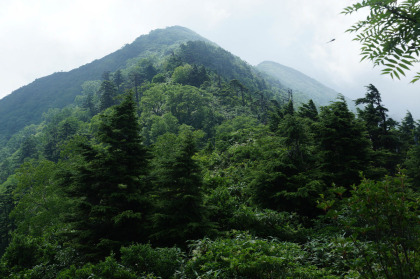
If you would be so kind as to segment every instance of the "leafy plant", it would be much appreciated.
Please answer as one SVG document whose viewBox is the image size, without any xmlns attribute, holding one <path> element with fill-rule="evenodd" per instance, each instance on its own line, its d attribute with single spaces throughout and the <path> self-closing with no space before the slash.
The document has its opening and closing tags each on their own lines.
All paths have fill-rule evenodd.
<svg viewBox="0 0 420 279">
<path fill-rule="evenodd" d="M 405 72 L 409 70 L 418 62 L 420 47 L 419 43 L 420 27 L 420 19 L 419 17 L 420 7 L 417 0 L 406 0 L 402 1 L 388 0 L 363 0 L 345 8 L 343 14 L 350 14 L 364 8 L 368 8 L 370 12 L 366 19 L 359 21 L 352 26 L 347 32 L 359 33 L 354 39 L 362 44 L 361 52 L 362 60 L 367 59 L 372 61 L 375 66 L 385 66 L 386 68 L 382 70 L 382 74 L 388 74 L 393 78 L 395 77 L 400 79 L 400 75 L 405 76 Z M 420 79 L 420 72 L 410 81 L 413 83 Z"/>
<path fill-rule="evenodd" d="M 337 247 L 336 249 L 350 268 L 357 271 L 363 278 L 415 278 L 419 276 L 419 267 L 420 259 L 419 255 L 420 239 L 419 210 L 418 212 L 419 195 L 411 190 L 406 184 L 404 174 L 394 178 L 390 177 L 378 182 L 364 179 L 359 186 L 354 186 L 350 197 L 344 201 L 343 207 L 339 212 L 332 211 L 328 213 L 338 220 L 345 232 L 343 236 L 336 239 Z"/>
<path fill-rule="evenodd" d="M 274 239 L 268 240 L 253 237 L 246 233 L 234 231 L 228 238 L 220 238 L 215 240 L 205 239 L 194 241 L 191 246 L 192 250 L 192 259 L 186 263 L 185 270 L 185 274 L 187 278 L 279 278 L 339 278 L 332 275 L 327 271 L 305 263 L 306 254 L 297 244 L 288 242 L 280 242 Z"/>
</svg>

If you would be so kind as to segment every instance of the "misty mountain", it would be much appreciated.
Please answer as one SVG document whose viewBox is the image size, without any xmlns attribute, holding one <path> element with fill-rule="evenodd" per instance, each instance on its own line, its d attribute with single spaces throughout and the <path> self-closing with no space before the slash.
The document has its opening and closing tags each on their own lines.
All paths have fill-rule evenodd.
<svg viewBox="0 0 420 279">
<path fill-rule="evenodd" d="M 258 67 L 254 67 L 194 32 L 184 27 L 176 26 L 152 31 L 147 35 L 142 35 L 133 42 L 106 56 L 68 72 L 58 72 L 48 76 L 40 78 L 31 83 L 16 90 L 11 94 L 0 100 L 0 141 L 7 140 L 12 135 L 27 125 L 40 123 L 43 114 L 51 108 L 61 108 L 73 104 L 76 96 L 82 93 L 82 84 L 87 81 L 100 80 L 104 72 L 114 72 L 119 69 L 126 70 L 136 66 L 140 59 L 152 57 L 156 64 L 163 64 L 165 60 L 177 59 L 185 63 L 193 65 L 202 66 L 218 75 L 219 79 L 225 82 L 236 80 L 252 95 L 259 96 L 265 94 L 283 102 L 287 99 L 287 91 L 290 87 L 294 92 L 294 100 L 298 103 L 306 102 L 312 98 L 317 105 L 326 105 L 337 97 L 337 92 L 324 86 L 318 82 L 292 69 L 273 62 L 262 62 Z M 172 61 L 176 66 L 177 61 Z M 173 56 L 176 51 L 177 57 Z"/>
<path fill-rule="evenodd" d="M 331 101 L 336 99 L 339 93 L 332 89 L 322 84 L 316 80 L 292 68 L 270 61 L 265 61 L 256 66 L 256 68 L 278 80 L 284 86 L 293 90 L 294 98 L 304 103 L 311 99 L 319 106 L 323 106 L 328 105 Z M 347 98 L 347 102 L 350 108 L 354 108 L 353 102 Z"/>
</svg>

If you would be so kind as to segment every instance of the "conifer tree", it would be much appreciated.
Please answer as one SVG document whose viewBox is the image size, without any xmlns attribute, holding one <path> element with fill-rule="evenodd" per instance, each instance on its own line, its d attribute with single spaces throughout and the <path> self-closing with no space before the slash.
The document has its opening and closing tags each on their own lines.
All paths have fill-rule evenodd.
<svg viewBox="0 0 420 279">
<path fill-rule="evenodd" d="M 71 228 L 67 235 L 68 241 L 89 260 L 98 260 L 109 254 L 110 251 L 118 252 L 120 247 L 135 242 L 145 241 L 145 215 L 148 208 L 147 187 L 141 177 L 147 173 L 147 153 L 139 135 L 140 130 L 136 113 L 136 107 L 131 93 L 125 97 L 121 104 L 114 107 L 109 113 L 102 116 L 97 137 L 102 148 L 86 143 L 79 143 L 79 154 L 81 158 L 79 164 L 73 172 L 66 177 L 64 186 L 67 193 L 75 202 L 74 210 L 67 220 Z"/>
<path fill-rule="evenodd" d="M 416 124 L 411 113 L 408 111 L 401 123 L 398 130 L 399 137 L 401 141 L 401 148 L 404 155 L 406 152 L 410 147 L 410 145 L 414 145 L 416 142 L 416 136 L 417 136 L 415 132 L 416 128 Z"/>
<path fill-rule="evenodd" d="M 299 109 L 298 111 L 298 115 L 302 117 L 312 119 L 310 120 L 317 121 L 318 119 L 318 111 L 314 103 L 311 98 L 307 104 L 303 104 Z"/>
<path fill-rule="evenodd" d="M 319 149 L 322 160 L 321 166 L 325 174 L 327 184 L 335 183 L 340 186 L 349 186 L 360 181 L 359 172 L 367 168 L 369 159 L 368 157 L 370 145 L 367 139 L 366 132 L 361 122 L 357 120 L 352 112 L 350 112 L 343 96 L 339 96 L 339 100 L 326 107 L 321 107 L 320 119 L 316 127 L 316 140 L 319 145 Z"/>
<path fill-rule="evenodd" d="M 115 86 L 113 82 L 109 80 L 104 80 L 101 85 L 100 90 L 101 95 L 100 96 L 100 102 L 99 107 L 100 111 L 103 111 L 112 106 L 115 104 L 114 98 L 115 96 L 116 90 Z"/>
<path fill-rule="evenodd" d="M 202 193 L 202 183 L 201 171 L 193 156 L 196 152 L 195 140 L 192 132 L 187 131 L 179 137 L 180 142 L 176 146 L 174 156 L 161 160 L 160 165 L 154 174 L 157 176 L 157 191 L 159 198 L 159 204 L 153 217 L 153 221 L 155 233 L 152 237 L 160 244 L 169 246 L 176 245 L 183 247 L 186 245 L 185 241 L 200 238 L 213 227 L 206 217 L 206 209 L 203 204 Z"/>
<path fill-rule="evenodd" d="M 284 107 L 284 115 L 294 115 L 294 105 L 293 100 L 289 100 L 288 104 Z"/>
<path fill-rule="evenodd" d="M 117 70 L 114 74 L 113 77 L 113 81 L 117 88 L 117 92 L 119 93 L 120 91 L 120 87 L 121 85 L 124 81 L 124 79 L 122 75 L 121 70 Z"/>
<path fill-rule="evenodd" d="M 355 101 L 355 105 L 364 104 L 365 106 L 364 110 L 358 109 L 358 114 L 361 119 L 365 121 L 368 133 L 372 143 L 373 149 L 376 150 L 382 149 L 395 150 L 396 142 L 393 138 L 392 132 L 390 132 L 391 128 L 395 125 L 395 121 L 393 119 L 389 118 L 387 114 L 388 110 L 382 103 L 381 95 L 377 88 L 371 84 L 367 86 L 366 85 L 367 91 L 364 98 L 360 98 Z"/>
<path fill-rule="evenodd" d="M 250 185 L 253 195 L 252 200 L 261 207 L 282 211 L 298 212 L 300 214 L 307 216 L 312 216 L 318 213 L 312 209 L 314 209 L 319 194 L 324 190 L 324 183 L 319 179 L 321 175 L 318 169 L 319 158 L 314 151 L 311 132 L 307 123 L 301 118 L 295 115 L 286 114 L 280 122 L 276 132 L 279 137 L 272 138 L 280 142 L 281 149 L 275 150 L 268 149 L 263 154 L 266 160 L 262 160 L 259 166 L 254 167 L 254 178 Z"/>
</svg>

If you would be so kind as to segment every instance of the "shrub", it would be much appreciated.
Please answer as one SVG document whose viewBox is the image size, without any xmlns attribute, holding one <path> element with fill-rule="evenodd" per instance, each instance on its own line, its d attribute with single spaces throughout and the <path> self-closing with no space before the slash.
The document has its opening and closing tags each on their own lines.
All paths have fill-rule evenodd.
<svg viewBox="0 0 420 279">
<path fill-rule="evenodd" d="M 138 244 L 121 248 L 121 264 L 135 271 L 138 274 L 153 274 L 156 276 L 163 278 L 171 278 L 181 266 L 183 262 L 183 255 L 180 249 L 176 248 L 152 248 L 150 244 Z"/>
<path fill-rule="evenodd" d="M 364 278 L 418 278 L 420 265 L 419 249 L 420 245 L 420 228 L 418 207 L 419 203 L 419 195 L 406 186 L 404 175 L 394 178 L 388 177 L 383 181 L 377 182 L 365 179 L 359 186 L 354 186 L 350 197 L 344 200 L 343 208 L 339 211 L 331 210 L 328 214 L 340 222 L 343 232 L 343 236 L 336 239 L 336 251 L 351 270 L 358 272 Z"/>
<path fill-rule="evenodd" d="M 318 268 L 312 265 L 305 264 L 305 253 L 298 244 L 287 242 L 280 242 L 274 239 L 269 240 L 253 237 L 246 233 L 234 232 L 230 238 L 221 238 L 213 241 L 209 239 L 204 239 L 196 241 L 192 244 L 192 258 L 186 263 L 184 271 L 186 278 L 252 278 L 254 279 L 263 278 L 339 278 L 329 274 L 326 270 Z"/>
</svg>

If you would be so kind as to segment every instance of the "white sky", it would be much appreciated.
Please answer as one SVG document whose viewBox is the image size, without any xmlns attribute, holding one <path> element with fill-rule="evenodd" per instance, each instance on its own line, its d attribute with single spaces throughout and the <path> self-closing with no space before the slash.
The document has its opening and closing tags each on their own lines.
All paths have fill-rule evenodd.
<svg viewBox="0 0 420 279">
<path fill-rule="evenodd" d="M 375 68 L 368 62 L 360 62 L 359 50 L 360 45 L 352 40 L 352 34 L 344 33 L 356 20 L 359 15 L 345 16 L 340 13 L 346 5 L 356 2 L 353 0 L 59 0 L 0 0 L 0 98 L 38 78 L 60 71 L 67 71 L 105 56 L 153 29 L 176 25 L 187 27 L 243 59 L 254 66 L 265 60 L 270 60 L 299 70 L 352 99 L 363 97 L 365 93 L 365 86 L 372 82 L 382 94 L 384 105 L 389 108 L 391 117 L 402 118 L 408 109 L 416 119 L 420 119 L 420 82 L 409 84 L 410 79 L 392 80 L 388 77 L 380 75 L 380 69 Z M 415 73 L 409 73 L 407 77 L 412 77 Z M 335 41 L 327 44 L 334 37 Z"/>
</svg>

